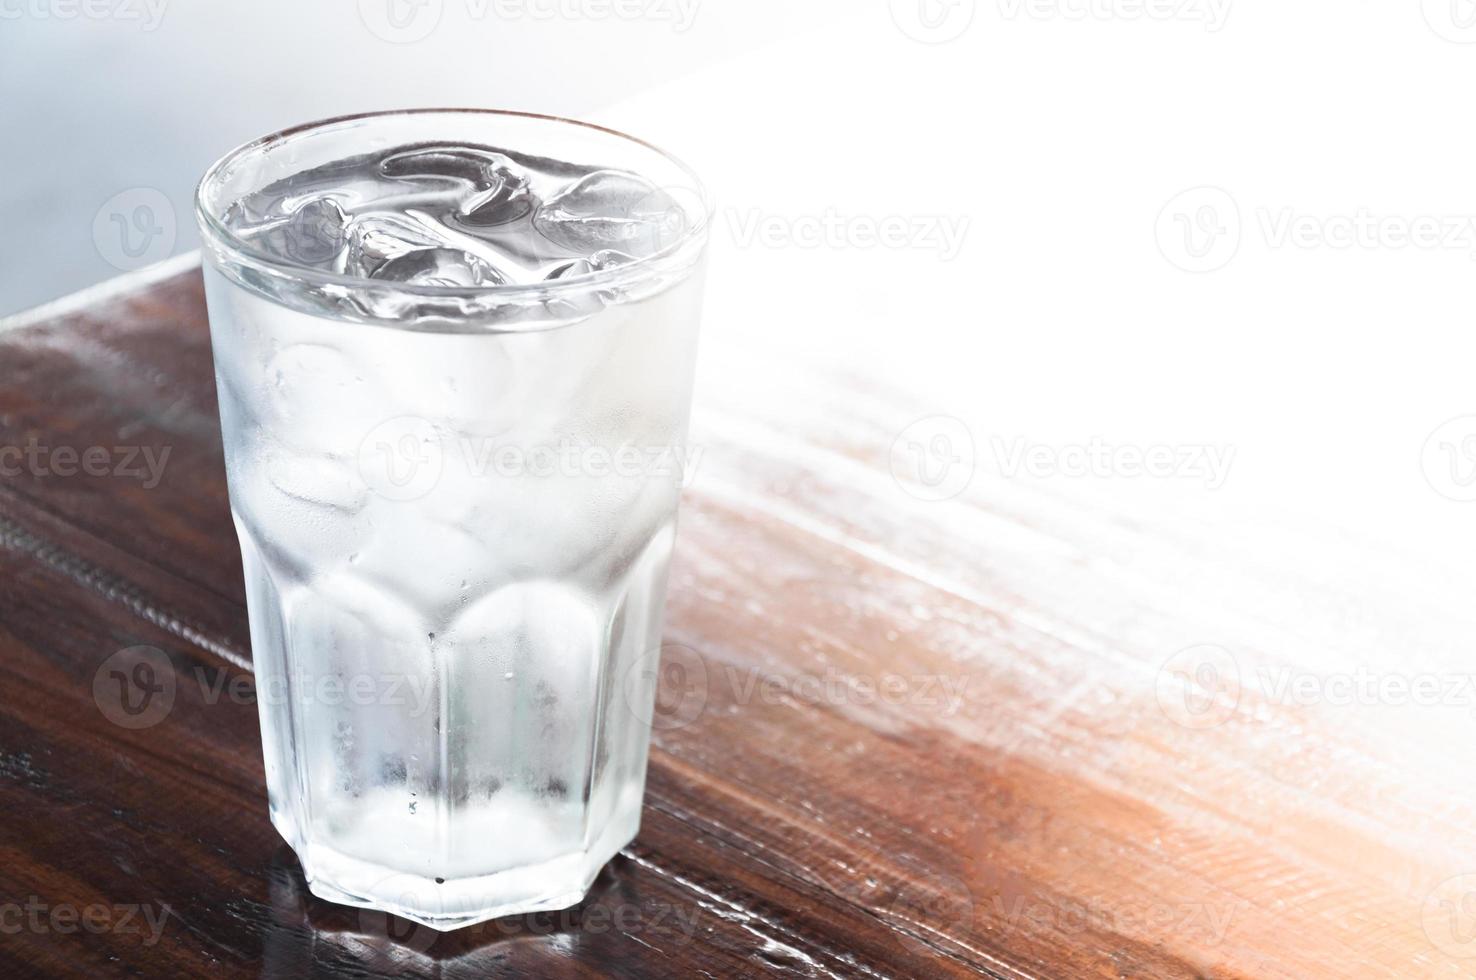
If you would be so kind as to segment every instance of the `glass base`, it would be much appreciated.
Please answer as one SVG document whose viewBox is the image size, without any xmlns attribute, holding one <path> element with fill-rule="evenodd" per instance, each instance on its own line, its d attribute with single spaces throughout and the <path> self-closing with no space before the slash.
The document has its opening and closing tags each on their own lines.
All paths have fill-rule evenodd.
<svg viewBox="0 0 1476 980">
<path fill-rule="evenodd" d="M 310 891 L 319 898 L 336 903 L 387 913 L 444 932 L 507 916 L 567 909 L 580 903 L 605 865 L 637 836 L 639 819 L 630 826 L 611 825 L 591 849 L 564 855 L 537 864 L 504 870 L 488 875 L 451 880 L 434 879 L 353 858 L 324 846 L 306 846 L 290 837 L 273 812 L 273 822 L 299 858 Z"/>
</svg>

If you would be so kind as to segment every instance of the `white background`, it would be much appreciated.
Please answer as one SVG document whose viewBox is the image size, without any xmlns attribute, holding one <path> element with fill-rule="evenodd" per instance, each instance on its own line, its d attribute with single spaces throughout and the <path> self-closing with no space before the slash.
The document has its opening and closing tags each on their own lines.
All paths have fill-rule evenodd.
<svg viewBox="0 0 1476 980">
<path fill-rule="evenodd" d="M 1476 484 L 1476 419 L 1433 434 L 1446 420 L 1475 414 L 1476 188 L 1469 99 L 1476 73 L 1476 11 L 1468 0 L 1385 3 L 1249 0 L 858 0 L 812 3 L 647 0 L 632 20 L 597 0 L 488 4 L 465 0 L 166 4 L 157 23 L 142 0 L 92 0 L 84 17 L 78 0 L 0 0 L 0 313 L 25 307 L 195 244 L 188 203 L 197 174 L 230 145 L 292 123 L 343 112 L 426 104 L 494 105 L 608 120 L 672 148 L 707 175 L 720 198 L 704 377 L 723 380 L 722 345 L 762 335 L 780 360 L 854 370 L 911 393 L 919 412 L 953 418 L 972 442 L 975 479 L 999 477 L 998 445 L 1038 444 L 1058 458 L 1098 438 L 1110 446 L 1232 449 L 1234 466 L 1222 488 L 1191 476 L 1031 476 L 1151 512 L 1168 499 L 1204 520 L 1250 512 L 1367 541 L 1404 562 L 1446 569 L 1454 596 L 1464 594 L 1476 531 Z M 958 253 L 944 255 L 924 232 L 892 248 L 865 239 L 867 226 L 895 219 L 967 225 Z M 119 253 L 117 236 L 144 202 L 159 233 L 138 257 Z M 826 213 L 842 221 L 843 237 L 814 246 L 802 237 Z M 1411 245 L 1399 232 L 1426 218 L 1440 241 Z M 1366 238 L 1341 238 L 1361 215 L 1379 223 Z"/>
</svg>

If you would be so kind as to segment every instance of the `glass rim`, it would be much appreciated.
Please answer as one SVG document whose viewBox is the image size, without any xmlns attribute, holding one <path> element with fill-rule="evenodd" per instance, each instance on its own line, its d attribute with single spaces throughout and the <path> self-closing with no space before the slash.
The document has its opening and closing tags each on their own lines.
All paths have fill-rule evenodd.
<svg viewBox="0 0 1476 980">
<path fill-rule="evenodd" d="M 504 297 L 511 301 L 550 300 L 563 295 L 634 284 L 653 278 L 665 271 L 671 259 L 698 243 L 704 242 L 715 214 L 714 200 L 694 170 L 681 159 L 651 143 L 610 127 L 555 115 L 514 110 L 473 107 L 420 107 L 345 114 L 297 124 L 243 143 L 226 152 L 207 168 L 194 192 L 194 214 L 207 245 L 255 267 L 294 281 L 339 288 L 375 288 L 406 295 L 445 299 L 461 297 L 491 298 Z M 220 183 L 222 172 L 251 153 L 266 152 L 271 146 L 337 126 L 363 121 L 426 115 L 501 117 L 567 125 L 632 143 L 661 157 L 691 180 L 689 189 L 700 199 L 699 219 L 673 241 L 656 252 L 624 264 L 552 281 L 470 286 L 394 282 L 344 274 L 307 265 L 289 258 L 263 254 L 229 229 L 205 205 L 206 190 Z"/>
</svg>

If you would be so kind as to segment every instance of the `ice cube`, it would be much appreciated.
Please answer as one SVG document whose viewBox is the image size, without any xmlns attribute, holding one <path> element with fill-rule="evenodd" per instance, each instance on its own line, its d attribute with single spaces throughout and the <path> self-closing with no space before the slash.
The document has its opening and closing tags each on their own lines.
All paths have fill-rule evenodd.
<svg viewBox="0 0 1476 980">
<path fill-rule="evenodd" d="M 290 454 L 273 453 L 268 456 L 265 469 L 268 480 L 282 493 L 301 501 L 333 508 L 351 514 L 362 509 L 366 501 L 366 488 L 356 472 L 349 466 L 340 461 L 326 457 L 313 458 Z"/>
<path fill-rule="evenodd" d="M 501 285 L 507 281 L 505 275 L 482 258 L 460 249 L 437 247 L 408 251 L 383 263 L 370 275 L 374 280 L 399 282 L 416 285 L 455 286 L 478 286 Z"/>
<path fill-rule="evenodd" d="M 490 149 L 454 144 L 425 144 L 392 153 L 382 159 L 379 169 L 384 176 L 400 179 L 442 178 L 485 186 L 493 171 L 512 170 L 515 166 L 505 154 Z"/>
<path fill-rule="evenodd" d="M 471 192 L 463 195 L 457 207 L 458 223 L 474 228 L 485 228 L 507 224 L 525 217 L 533 210 L 535 200 L 530 190 L 528 176 L 505 154 L 490 150 L 453 146 L 429 146 L 394 154 L 381 162 L 381 173 L 388 177 L 421 181 L 441 179 L 467 185 Z"/>
<path fill-rule="evenodd" d="M 612 249 L 605 249 L 587 258 L 581 258 L 559 266 L 547 275 L 548 280 L 568 279 L 620 266 L 636 260 L 631 255 Z"/>
<path fill-rule="evenodd" d="M 591 172 L 572 184 L 538 208 L 533 219 L 535 227 L 546 239 L 573 252 L 591 256 L 606 249 L 617 249 L 635 259 L 650 255 L 671 244 L 686 222 L 686 215 L 680 204 L 670 193 L 631 173 L 608 169 Z"/>
<path fill-rule="evenodd" d="M 404 215 L 386 212 L 371 212 L 356 217 L 349 223 L 344 272 L 358 277 L 373 278 L 379 269 L 389 261 L 416 250 L 440 247 L 447 244 L 419 222 Z"/>
<path fill-rule="evenodd" d="M 340 204 L 331 197 L 314 197 L 298 205 L 281 228 L 283 252 L 298 262 L 309 266 L 318 267 L 332 264 L 347 242 L 346 224 L 348 220 Z"/>
<path fill-rule="evenodd" d="M 474 228 L 484 228 L 505 225 L 522 219 L 532 212 L 536 203 L 525 178 L 508 175 L 506 179 L 462 203 L 458 215 L 461 224 Z"/>
</svg>

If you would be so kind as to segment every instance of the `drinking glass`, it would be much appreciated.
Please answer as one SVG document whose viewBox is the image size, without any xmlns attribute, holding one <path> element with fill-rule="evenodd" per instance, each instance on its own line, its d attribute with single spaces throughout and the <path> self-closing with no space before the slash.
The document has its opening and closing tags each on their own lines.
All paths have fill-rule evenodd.
<svg viewBox="0 0 1476 980">
<path fill-rule="evenodd" d="M 314 894 L 449 930 L 501 915 L 570 907 L 639 828 L 666 582 L 680 488 L 692 465 L 685 451 L 710 203 L 690 169 L 648 144 L 606 129 L 554 118 L 498 111 L 428 110 L 339 118 L 284 131 L 235 149 L 207 171 L 196 196 L 227 473 L 244 568 L 270 817 L 297 855 Z M 592 255 L 535 282 L 494 272 L 458 243 L 489 228 L 502 236 L 497 257 L 526 272 L 529 253 L 586 249 Z M 420 234 L 425 201 L 462 193 L 460 225 Z M 374 216 L 362 215 L 368 180 L 405 180 Z"/>
</svg>

